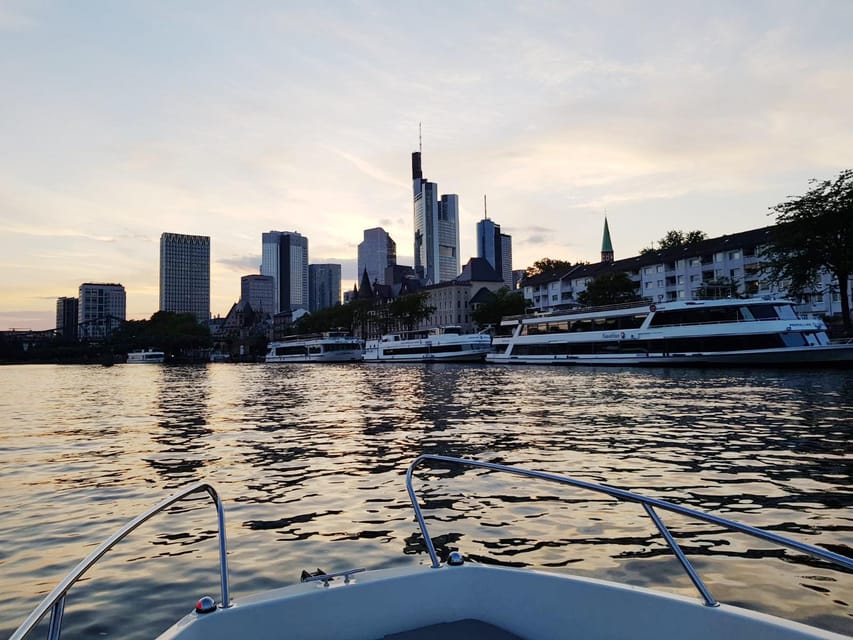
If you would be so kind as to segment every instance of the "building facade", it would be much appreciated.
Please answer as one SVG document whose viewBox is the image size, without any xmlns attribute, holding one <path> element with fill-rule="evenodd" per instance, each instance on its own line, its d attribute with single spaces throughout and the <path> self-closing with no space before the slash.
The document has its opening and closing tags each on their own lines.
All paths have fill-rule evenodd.
<svg viewBox="0 0 853 640">
<path fill-rule="evenodd" d="M 187 235 L 172 233 L 162 233 L 160 243 L 160 311 L 193 314 L 199 323 L 206 322 L 210 319 L 210 238 L 206 236 Z"/>
<path fill-rule="evenodd" d="M 371 283 L 388 284 L 385 280 L 385 273 L 387 268 L 396 265 L 396 244 L 388 233 L 383 228 L 372 228 L 363 231 L 363 240 L 358 246 L 358 266 L 357 277 L 360 279 L 366 270 Z"/>
<path fill-rule="evenodd" d="M 241 292 L 240 303 L 247 303 L 256 312 L 270 314 L 274 314 L 274 289 L 275 279 L 271 276 L 253 274 L 241 276 Z"/>
<path fill-rule="evenodd" d="M 56 312 L 56 332 L 57 336 L 65 340 L 76 340 L 78 336 L 78 327 L 79 305 L 78 298 L 72 297 L 61 297 L 57 299 Z"/>
<path fill-rule="evenodd" d="M 547 312 L 576 305 L 577 295 L 586 289 L 590 282 L 603 273 L 618 271 L 628 274 L 635 284 L 637 293 L 649 303 L 653 303 L 729 295 L 787 297 L 787 286 L 770 282 L 761 257 L 763 247 L 770 243 L 773 227 L 768 227 L 707 239 L 691 245 L 659 251 L 651 251 L 626 259 L 574 266 L 552 274 L 542 274 L 525 280 L 523 286 L 525 298 L 531 303 L 533 312 Z M 840 297 L 834 277 L 824 272 L 813 292 L 799 299 L 798 312 L 807 316 L 840 314 Z"/>
<path fill-rule="evenodd" d="M 341 304 L 341 264 L 310 264 L 309 269 L 309 311 L 313 312 Z"/>
<path fill-rule="evenodd" d="M 95 340 L 101 340 L 110 336 L 113 330 L 121 326 L 126 318 L 126 293 L 124 287 L 120 284 L 104 283 L 85 283 L 80 285 L 78 293 L 78 337 L 82 339 Z"/>
<path fill-rule="evenodd" d="M 514 284 L 512 266 L 512 249 L 511 236 L 501 233 L 500 226 L 487 217 L 476 224 L 477 252 L 477 257 L 487 260 L 509 289 L 515 289 Z"/>
<path fill-rule="evenodd" d="M 435 284 L 454 279 L 460 271 L 458 211 L 458 196 L 454 194 L 446 194 L 439 197 L 437 184 L 424 179 L 421 164 L 421 152 L 414 152 L 412 156 L 412 166 L 414 209 L 414 268 L 419 277 L 427 283 Z"/>
<path fill-rule="evenodd" d="M 299 309 L 309 310 L 308 238 L 296 232 L 269 231 L 262 234 L 262 254 L 261 275 L 274 277 L 274 313 Z"/>
</svg>

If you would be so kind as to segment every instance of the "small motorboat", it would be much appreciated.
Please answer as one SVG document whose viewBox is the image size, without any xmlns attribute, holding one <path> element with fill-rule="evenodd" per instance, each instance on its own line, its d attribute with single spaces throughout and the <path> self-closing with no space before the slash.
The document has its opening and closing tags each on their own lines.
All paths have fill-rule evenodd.
<svg viewBox="0 0 853 640">
<path fill-rule="evenodd" d="M 91 553 L 44 599 L 10 638 L 20 640 L 46 615 L 51 615 L 48 638 L 59 638 L 66 593 L 83 574 L 118 541 L 156 514 L 189 495 L 204 491 L 212 498 L 218 513 L 221 593 L 219 602 L 208 596 L 201 598 L 193 610 L 158 637 L 164 640 L 217 640 L 229 638 L 374 640 L 489 639 L 497 640 L 566 638 L 664 640 L 690 638 L 696 640 L 733 640 L 762 638 L 779 640 L 836 639 L 850 637 L 793 621 L 717 602 L 662 520 L 660 512 L 675 513 L 736 531 L 806 554 L 847 571 L 853 570 L 853 558 L 716 516 L 621 489 L 543 472 L 468 459 L 423 454 L 410 465 L 406 474 L 407 489 L 430 561 L 429 565 L 379 570 L 359 568 L 333 573 L 304 574 L 300 583 L 233 600 L 229 592 L 224 511 L 215 489 L 206 483 L 190 486 L 138 516 Z M 576 576 L 471 563 L 454 551 L 442 562 L 438 556 L 413 486 L 413 470 L 424 462 L 475 467 L 550 481 L 602 494 L 641 505 L 697 589 L 699 599 L 624 584 Z"/>
</svg>

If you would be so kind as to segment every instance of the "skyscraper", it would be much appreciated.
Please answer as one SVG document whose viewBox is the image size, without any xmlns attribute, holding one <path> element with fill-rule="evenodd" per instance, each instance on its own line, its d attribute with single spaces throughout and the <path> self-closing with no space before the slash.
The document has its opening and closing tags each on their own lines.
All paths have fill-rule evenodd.
<svg viewBox="0 0 853 640">
<path fill-rule="evenodd" d="M 199 323 L 210 320 L 210 238 L 206 236 L 187 235 L 172 233 L 162 233 L 160 241 L 160 311 L 193 314 Z"/>
<path fill-rule="evenodd" d="M 126 317 L 126 293 L 124 287 L 120 284 L 104 283 L 84 283 L 79 286 L 78 307 L 78 315 L 79 337 L 87 339 L 103 339 L 109 336 L 111 332 L 122 324 Z"/>
<path fill-rule="evenodd" d="M 77 338 L 78 332 L 78 324 L 79 308 L 78 299 L 73 297 L 61 297 L 57 299 L 56 312 L 56 331 L 58 336 L 64 339 L 73 340 Z"/>
<path fill-rule="evenodd" d="M 487 217 L 477 223 L 476 227 L 477 247 L 477 257 L 483 258 L 488 261 L 504 282 L 507 287 L 513 290 L 512 261 L 512 251 L 511 236 L 501 233 L 500 226 Z"/>
<path fill-rule="evenodd" d="M 412 165 L 414 208 L 414 254 L 415 270 L 419 277 L 434 284 L 454 279 L 460 273 L 458 213 L 458 196 L 453 194 L 442 195 L 439 200 L 437 184 L 424 179 L 421 166 L 421 151 L 412 153 Z"/>
<path fill-rule="evenodd" d="M 274 313 L 299 309 L 309 310 L 308 238 L 294 232 L 269 231 L 262 234 L 262 254 L 261 275 L 271 276 L 275 279 L 273 309 Z"/>
<path fill-rule="evenodd" d="M 341 264 L 336 264 L 309 264 L 310 306 L 309 311 L 313 312 L 340 304 L 341 298 Z"/>
<path fill-rule="evenodd" d="M 390 284 L 385 282 L 385 268 L 396 265 L 396 244 L 387 232 L 381 228 L 372 228 L 363 231 L 363 240 L 358 246 L 358 267 L 357 278 L 361 278 L 366 269 L 371 283 Z"/>
<path fill-rule="evenodd" d="M 271 276 L 253 274 L 241 276 L 241 302 L 247 302 L 255 312 L 273 314 L 274 305 L 274 287 L 275 279 Z"/>
</svg>

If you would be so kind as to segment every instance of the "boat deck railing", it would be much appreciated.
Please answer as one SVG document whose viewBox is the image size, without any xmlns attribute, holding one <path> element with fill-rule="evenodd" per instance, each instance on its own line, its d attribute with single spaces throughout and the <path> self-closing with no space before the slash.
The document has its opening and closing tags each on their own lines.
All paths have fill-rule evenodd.
<svg viewBox="0 0 853 640">
<path fill-rule="evenodd" d="M 562 476 L 510 466 L 462 458 L 425 454 L 413 461 L 407 470 L 406 479 L 407 490 L 434 569 L 441 565 L 412 485 L 413 470 L 423 462 L 432 461 L 499 471 L 558 483 L 605 494 L 624 501 L 641 504 L 688 575 L 707 606 L 718 606 L 718 602 L 712 595 L 658 514 L 655 508 L 672 512 L 739 532 L 786 547 L 849 569 L 853 571 L 853 559 L 827 550 L 803 543 L 757 528 L 748 526 L 717 516 L 613 487 Z"/>
<path fill-rule="evenodd" d="M 59 640 L 66 596 L 71 587 L 103 556 L 116 544 L 149 519 L 181 500 L 195 493 L 206 492 L 212 500 L 216 508 L 218 521 L 219 557 L 220 565 L 221 607 L 226 608 L 230 606 L 226 540 L 225 533 L 224 511 L 220 498 L 212 486 L 205 483 L 199 483 L 187 487 L 156 505 L 132 520 L 100 545 L 74 568 L 42 601 L 11 636 L 9 640 L 19 640 L 25 637 L 49 611 L 50 615 L 48 634 L 48 640 Z"/>
</svg>

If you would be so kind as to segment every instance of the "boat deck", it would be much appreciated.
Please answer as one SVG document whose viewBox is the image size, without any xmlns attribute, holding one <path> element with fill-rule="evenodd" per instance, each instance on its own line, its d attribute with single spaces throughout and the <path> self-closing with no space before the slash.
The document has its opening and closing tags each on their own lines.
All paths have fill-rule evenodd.
<svg viewBox="0 0 853 640">
<path fill-rule="evenodd" d="M 453 622 L 435 624 L 403 632 L 386 635 L 380 640 L 522 640 L 519 636 L 491 624 L 475 619 L 465 619 Z"/>
</svg>

